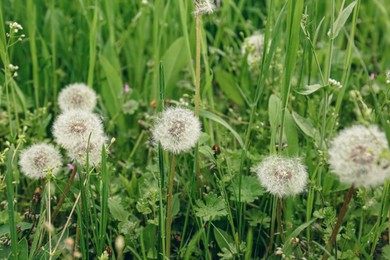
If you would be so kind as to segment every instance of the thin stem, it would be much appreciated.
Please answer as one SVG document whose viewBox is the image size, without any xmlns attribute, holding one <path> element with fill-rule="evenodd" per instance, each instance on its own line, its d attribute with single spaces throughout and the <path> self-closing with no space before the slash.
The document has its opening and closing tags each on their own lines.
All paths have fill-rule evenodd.
<svg viewBox="0 0 390 260">
<path fill-rule="evenodd" d="M 62 195 L 59 200 L 58 204 L 52 216 L 53 219 L 55 219 L 59 212 L 59 210 L 60 210 L 65 198 L 66 198 L 67 195 L 74 180 L 75 175 L 77 171 L 77 169 L 76 165 L 74 165 L 70 178 L 69 177 L 68 183 Z"/>
<path fill-rule="evenodd" d="M 197 15 L 196 18 L 196 68 L 195 87 L 195 114 L 198 118 L 199 117 L 200 103 L 200 64 L 201 40 L 200 21 L 201 20 L 200 15 Z"/>
<path fill-rule="evenodd" d="M 350 201 L 355 190 L 355 189 L 354 185 L 352 185 L 349 190 L 339 214 L 336 224 L 328 241 L 327 245 L 327 249 L 329 252 L 331 251 L 333 246 L 336 241 L 336 238 L 340 228 L 343 220 L 348 208 Z M 328 257 L 328 255 L 325 251 L 322 258 L 322 260 L 326 260 Z"/>
<path fill-rule="evenodd" d="M 282 200 L 281 198 L 277 198 L 277 217 L 278 227 L 281 239 L 281 241 L 283 244 L 285 240 L 283 227 L 282 223 L 281 214 L 281 208 Z"/>
<path fill-rule="evenodd" d="M 170 178 L 167 202 L 167 211 L 166 230 L 166 253 L 167 257 L 165 258 L 169 259 L 170 257 L 170 250 L 171 234 L 172 214 L 172 198 L 173 188 L 174 176 L 176 164 L 176 156 L 177 155 L 173 154 L 171 164 L 170 174 Z"/>
<path fill-rule="evenodd" d="M 79 192 L 79 193 L 74 204 L 70 213 L 61 233 L 61 234 L 55 247 L 54 246 L 53 254 L 55 253 L 59 245 L 66 230 L 70 222 L 72 216 L 74 212 L 79 200 L 81 196 L 81 192 Z"/>
<path fill-rule="evenodd" d="M 52 258 L 53 253 L 52 248 L 51 229 L 51 198 L 50 182 L 50 178 L 47 184 L 47 195 L 48 205 L 47 209 L 48 217 L 48 224 L 49 242 L 49 251 L 50 255 L 49 259 L 51 260 Z"/>
</svg>

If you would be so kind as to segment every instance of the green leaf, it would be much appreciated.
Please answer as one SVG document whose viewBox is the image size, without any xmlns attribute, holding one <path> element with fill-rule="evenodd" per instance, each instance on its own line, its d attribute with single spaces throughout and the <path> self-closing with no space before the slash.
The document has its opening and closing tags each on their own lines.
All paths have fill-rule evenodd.
<svg viewBox="0 0 390 260">
<path fill-rule="evenodd" d="M 218 84 L 222 90 L 223 90 L 227 97 L 231 99 L 234 102 L 239 105 L 244 105 L 244 100 L 239 90 L 235 85 L 235 79 L 232 74 L 220 69 L 219 69 L 215 71 L 215 79 Z"/>
<path fill-rule="evenodd" d="M 304 133 L 306 135 L 315 139 L 315 138 L 319 137 L 319 133 L 317 129 L 315 129 L 310 119 L 305 118 L 293 111 L 293 112 L 292 116 L 295 122 L 298 126 Z"/>
<path fill-rule="evenodd" d="M 127 219 L 129 214 L 128 213 L 123 207 L 118 200 L 118 198 L 116 197 L 114 198 L 112 197 L 108 199 L 108 207 L 113 218 L 120 221 L 126 221 Z"/>
<path fill-rule="evenodd" d="M 303 95 L 309 95 L 315 92 L 324 87 L 323 85 L 319 84 L 312 84 L 314 85 L 309 85 L 304 87 L 304 88 L 296 90 L 297 93 Z"/>
<path fill-rule="evenodd" d="M 175 194 L 174 196 L 173 194 L 172 210 L 172 217 L 176 216 L 179 212 L 180 208 L 180 201 L 179 194 Z"/>
<path fill-rule="evenodd" d="M 218 220 L 219 218 L 227 215 L 227 211 L 226 210 L 224 201 L 222 197 L 218 197 L 215 193 L 210 193 L 204 196 L 204 198 L 205 202 L 201 200 L 197 200 L 196 202 L 195 211 L 196 216 L 201 218 L 205 221 L 209 221 Z"/>
<path fill-rule="evenodd" d="M 233 244 L 234 242 L 234 240 L 232 236 L 231 236 L 226 232 L 214 226 L 214 236 L 218 245 L 221 250 L 224 248 L 229 248 L 229 244 Z"/>
<path fill-rule="evenodd" d="M 333 25 L 333 34 L 331 34 L 331 30 L 328 31 L 328 35 L 331 39 L 335 39 L 338 35 L 340 31 L 346 22 L 353 10 L 357 2 L 358 1 L 354 1 L 344 9 L 342 11 L 337 18 Z"/>
<path fill-rule="evenodd" d="M 200 111 L 200 116 L 207 118 L 218 123 L 223 126 L 231 132 L 237 140 L 241 147 L 243 147 L 243 141 L 241 137 L 226 121 L 220 117 L 210 112 L 203 110 Z"/>
<path fill-rule="evenodd" d="M 295 123 L 289 111 L 287 110 L 286 109 L 285 120 L 285 132 L 288 146 L 287 149 L 289 156 L 297 156 L 298 154 L 299 148 L 298 139 L 298 135 Z"/>
<path fill-rule="evenodd" d="M 390 245 L 386 245 L 386 246 L 382 248 L 382 257 L 387 260 L 390 260 Z"/>
<path fill-rule="evenodd" d="M 168 88 L 174 86 L 182 69 L 189 63 L 189 60 L 186 48 L 186 45 L 184 37 L 180 37 L 174 41 L 166 51 L 163 56 L 162 61 L 164 65 L 165 84 Z"/>
<path fill-rule="evenodd" d="M 23 238 L 23 239 L 19 241 L 18 246 L 18 258 L 21 259 L 28 259 L 28 244 L 26 238 Z"/>
<path fill-rule="evenodd" d="M 246 203 L 251 203 L 255 201 L 260 196 L 264 194 L 265 192 L 257 178 L 253 176 L 242 176 L 241 189 L 241 202 Z M 233 194 L 234 195 L 230 197 L 234 201 L 239 201 L 239 178 L 235 178 L 235 179 L 232 183 L 229 189 Z"/>
</svg>

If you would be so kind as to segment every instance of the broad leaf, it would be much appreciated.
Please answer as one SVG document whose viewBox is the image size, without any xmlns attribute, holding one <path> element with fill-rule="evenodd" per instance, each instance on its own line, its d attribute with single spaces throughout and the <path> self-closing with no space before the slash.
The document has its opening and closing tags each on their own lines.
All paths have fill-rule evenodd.
<svg viewBox="0 0 390 260">
<path fill-rule="evenodd" d="M 205 221 L 209 221 L 218 220 L 219 218 L 227 215 L 227 211 L 226 210 L 224 201 L 222 197 L 218 197 L 217 195 L 213 193 L 208 193 L 210 194 L 205 195 L 204 200 L 206 201 L 198 200 L 196 201 L 195 212 L 196 216 L 201 218 Z"/>
<path fill-rule="evenodd" d="M 254 202 L 257 198 L 265 193 L 265 192 L 257 178 L 253 176 L 242 176 L 241 189 L 241 202 L 246 203 L 250 203 Z M 235 201 L 239 201 L 239 178 L 236 178 L 232 183 L 232 184 L 229 188 L 229 189 L 233 194 L 234 195 L 230 198 Z"/>
</svg>

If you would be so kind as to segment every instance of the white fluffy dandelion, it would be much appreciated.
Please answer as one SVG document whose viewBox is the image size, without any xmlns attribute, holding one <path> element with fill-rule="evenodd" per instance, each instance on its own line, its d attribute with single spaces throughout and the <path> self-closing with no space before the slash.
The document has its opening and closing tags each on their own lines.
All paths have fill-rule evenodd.
<svg viewBox="0 0 390 260">
<path fill-rule="evenodd" d="M 68 86 L 61 90 L 58 98 L 58 102 L 60 107 L 62 111 L 65 111 L 73 109 L 79 109 L 88 111 L 92 111 L 96 105 L 96 95 L 95 91 L 83 83 L 75 83 Z"/>
<path fill-rule="evenodd" d="M 23 173 L 28 177 L 32 179 L 36 179 L 45 178 L 49 170 L 50 170 L 53 175 L 57 174 L 61 165 L 61 156 L 57 149 L 53 145 L 47 144 L 41 144 L 33 145 L 23 151 L 20 156 L 19 164 Z"/>
<path fill-rule="evenodd" d="M 61 145 L 64 148 L 68 150 L 78 145 L 87 145 L 89 137 L 91 134 L 91 139 L 98 138 L 105 135 L 104 134 L 102 123 L 98 116 L 90 112 L 82 110 L 70 110 L 60 114 L 54 123 L 53 130 L 53 134 L 55 138 L 57 143 Z"/>
<path fill-rule="evenodd" d="M 195 14 L 196 16 L 206 14 L 212 14 L 216 8 L 213 2 L 214 1 L 206 0 L 196 0 L 194 1 L 195 7 Z"/>
<path fill-rule="evenodd" d="M 269 156 L 263 160 L 263 161 L 252 169 L 257 175 L 262 185 L 266 188 L 268 192 L 281 198 L 286 196 L 299 194 L 304 191 L 308 177 L 306 167 L 302 164 L 298 158 L 287 158 L 279 156 Z"/>
<path fill-rule="evenodd" d="M 390 177 L 390 161 L 385 155 L 388 150 L 388 143 L 385 134 L 379 130 L 378 126 L 374 125 L 367 127 L 360 125 L 355 125 L 341 131 L 337 137 L 332 140 L 328 153 L 329 153 L 329 159 L 330 169 L 339 176 L 341 182 L 352 184 L 358 187 L 361 186 L 374 186 L 382 184 L 386 179 Z"/>
<path fill-rule="evenodd" d="M 255 68 L 260 66 L 263 51 L 264 39 L 264 35 L 262 34 L 255 34 L 244 39 L 244 40 L 241 51 L 243 56 L 247 54 L 247 62 L 250 69 L 255 69 Z"/>
<path fill-rule="evenodd" d="M 84 142 L 75 144 L 72 148 L 68 149 L 68 154 L 71 159 L 76 161 L 82 165 L 85 165 L 87 160 L 87 154 L 88 156 L 88 161 L 90 165 L 94 165 L 96 166 L 100 164 L 101 162 L 101 156 L 102 148 L 103 144 L 105 144 L 107 139 L 102 135 L 96 135 L 98 136 L 91 137 L 89 141 L 89 144 Z"/>
<path fill-rule="evenodd" d="M 197 142 L 201 132 L 201 125 L 199 119 L 195 116 L 193 112 L 187 109 L 178 107 L 176 108 L 169 108 L 162 112 L 160 116 L 157 120 L 152 132 L 153 132 L 153 138 L 157 141 L 159 141 L 164 149 L 176 154 L 187 151 L 193 147 L 194 147 Z"/>
</svg>

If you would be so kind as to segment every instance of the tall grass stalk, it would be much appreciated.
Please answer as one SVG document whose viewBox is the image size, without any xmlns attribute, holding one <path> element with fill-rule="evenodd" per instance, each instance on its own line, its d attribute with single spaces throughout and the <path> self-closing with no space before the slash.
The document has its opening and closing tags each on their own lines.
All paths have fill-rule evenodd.
<svg viewBox="0 0 390 260">
<path fill-rule="evenodd" d="M 164 259 L 166 258 L 165 237 L 166 237 L 165 222 L 165 215 L 163 199 L 165 194 L 164 189 L 165 183 L 164 178 L 165 180 L 164 158 L 164 154 L 160 141 L 158 144 L 158 155 L 159 177 L 158 181 L 159 191 L 159 205 L 158 209 L 159 213 L 159 229 L 158 233 L 160 238 L 158 245 L 159 252 L 162 252 L 162 255 L 159 255 L 159 258 Z M 165 79 L 164 74 L 164 68 L 162 63 L 160 61 L 159 72 L 159 96 L 158 111 L 161 112 L 164 108 Z"/>
<path fill-rule="evenodd" d="M 49 245 L 49 259 L 51 260 L 53 256 L 52 245 L 52 231 L 51 212 L 51 177 L 50 175 L 52 174 L 49 174 L 47 183 L 47 187 L 45 191 L 47 204 L 47 214 L 48 222 L 46 225 L 46 229 L 48 233 Z"/>
<path fill-rule="evenodd" d="M 7 159 L 7 168 L 6 183 L 8 210 L 9 220 L 9 224 L 11 239 L 11 244 L 12 258 L 16 260 L 18 259 L 18 239 L 17 235 L 15 218 L 14 199 L 13 173 L 13 159 L 14 149 L 12 146 L 8 152 Z"/>
</svg>

